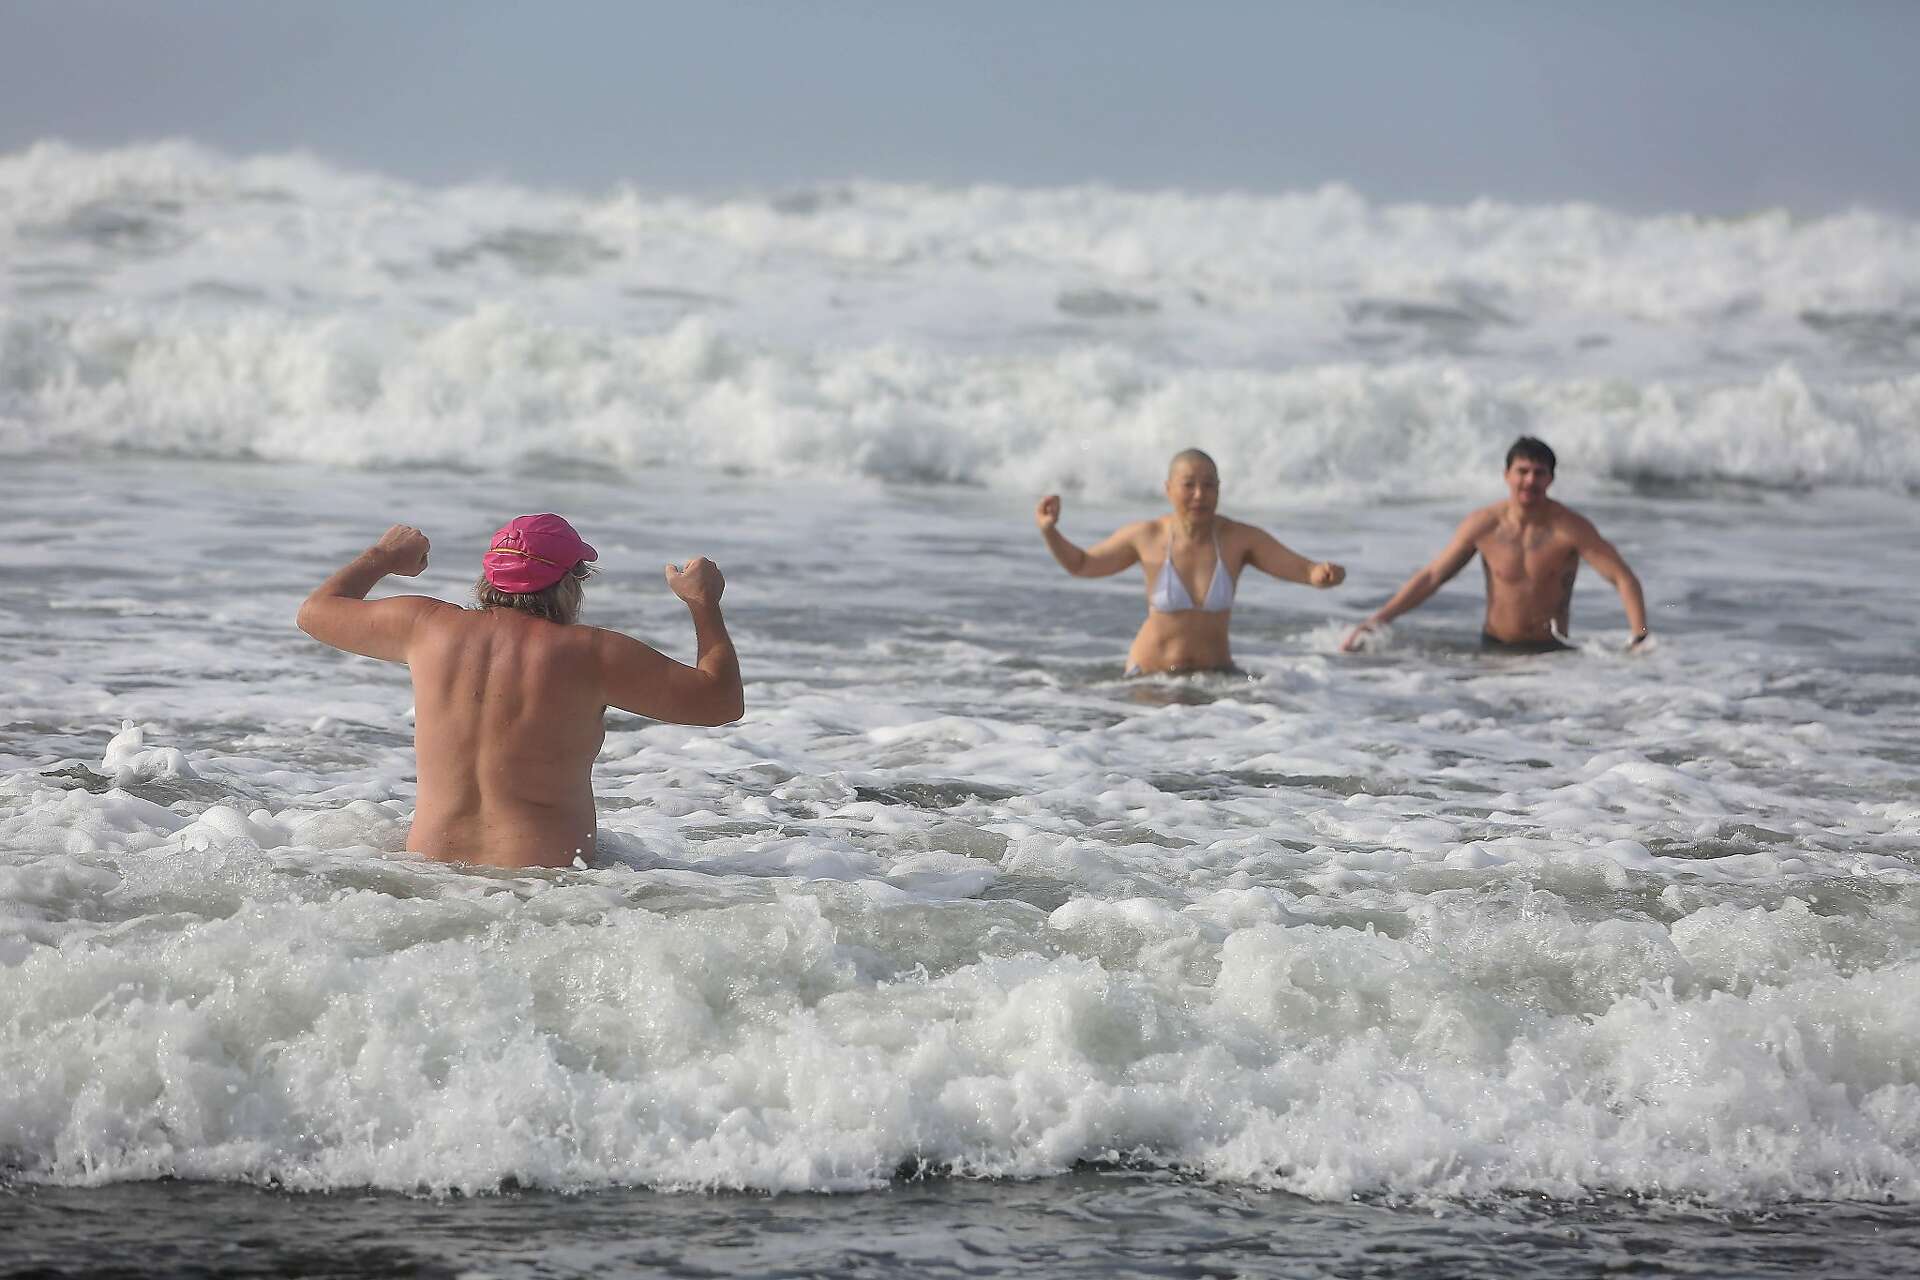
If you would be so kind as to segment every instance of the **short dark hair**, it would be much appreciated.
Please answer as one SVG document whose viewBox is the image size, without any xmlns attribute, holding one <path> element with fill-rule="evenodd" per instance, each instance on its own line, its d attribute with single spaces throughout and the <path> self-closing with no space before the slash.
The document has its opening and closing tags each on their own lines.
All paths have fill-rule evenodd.
<svg viewBox="0 0 1920 1280">
<path fill-rule="evenodd" d="M 1507 451 L 1503 470 L 1510 469 L 1516 458 L 1522 458 L 1543 466 L 1551 475 L 1556 473 L 1556 456 L 1551 447 L 1537 438 L 1529 436 L 1520 436 Z"/>
</svg>

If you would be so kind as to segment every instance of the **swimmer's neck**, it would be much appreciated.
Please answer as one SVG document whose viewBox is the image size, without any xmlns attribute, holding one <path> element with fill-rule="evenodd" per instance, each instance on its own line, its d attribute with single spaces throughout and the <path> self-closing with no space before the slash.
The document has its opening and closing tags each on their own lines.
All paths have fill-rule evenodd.
<svg viewBox="0 0 1920 1280">
<path fill-rule="evenodd" d="M 1561 508 L 1556 501 L 1544 497 L 1534 503 L 1524 505 L 1510 496 L 1506 501 L 1505 520 L 1510 523 L 1522 527 L 1529 527 L 1553 521 Z"/>
<path fill-rule="evenodd" d="M 1214 533 L 1218 522 L 1217 512 L 1200 515 L 1190 515 L 1176 510 L 1169 517 L 1172 528 L 1186 541 L 1195 541 L 1207 539 Z"/>
</svg>

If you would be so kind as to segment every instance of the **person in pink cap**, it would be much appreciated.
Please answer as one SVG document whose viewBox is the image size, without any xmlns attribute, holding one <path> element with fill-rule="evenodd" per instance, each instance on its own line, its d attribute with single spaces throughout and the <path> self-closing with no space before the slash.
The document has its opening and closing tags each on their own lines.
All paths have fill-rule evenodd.
<svg viewBox="0 0 1920 1280">
<path fill-rule="evenodd" d="M 549 513 L 516 517 L 496 533 L 488 546 L 472 610 L 417 594 L 367 601 L 367 593 L 386 575 L 417 576 L 427 566 L 429 539 L 413 526 L 397 525 L 306 597 L 296 620 L 303 632 L 337 649 L 409 666 L 414 693 L 418 796 L 407 849 L 441 860 L 504 866 L 564 866 L 593 856 L 596 826 L 590 770 L 604 739 L 604 712 L 609 706 L 676 724 L 719 725 L 739 718 L 745 708 L 738 661 L 719 608 L 725 578 L 703 556 L 665 569 L 667 583 L 693 615 L 697 654 L 695 666 L 684 666 L 632 637 L 577 622 L 596 552 L 565 519 Z"/>
</svg>

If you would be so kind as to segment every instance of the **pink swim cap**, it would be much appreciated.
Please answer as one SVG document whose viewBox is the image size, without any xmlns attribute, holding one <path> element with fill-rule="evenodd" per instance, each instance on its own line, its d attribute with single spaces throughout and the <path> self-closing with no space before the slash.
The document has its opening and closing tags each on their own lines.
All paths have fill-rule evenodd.
<svg viewBox="0 0 1920 1280">
<path fill-rule="evenodd" d="M 483 561 L 484 576 L 496 588 L 518 594 L 541 591 L 559 581 L 580 562 L 598 559 L 594 548 L 582 540 L 570 524 L 558 515 L 546 513 L 518 516 L 495 534 Z"/>
</svg>

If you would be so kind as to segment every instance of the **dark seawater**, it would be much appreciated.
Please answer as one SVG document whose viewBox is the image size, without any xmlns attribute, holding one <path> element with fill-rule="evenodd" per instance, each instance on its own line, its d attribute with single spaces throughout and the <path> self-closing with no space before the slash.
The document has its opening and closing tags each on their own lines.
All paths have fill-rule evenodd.
<svg viewBox="0 0 1920 1280">
<path fill-rule="evenodd" d="M 620 1274 L 701 1277 L 1064 1276 L 1213 1277 L 1695 1276 L 1892 1277 L 1920 1272 L 1920 1214 L 1913 1207 L 1805 1203 L 1748 1215 L 1665 1203 L 1615 1200 L 1581 1204 L 1526 1198 L 1469 1206 L 1339 1204 L 1199 1183 L 1162 1173 L 1086 1170 L 1037 1181 L 924 1180 L 854 1195 L 671 1195 L 632 1190 L 586 1194 L 512 1193 L 474 1198 L 428 1199 L 373 1193 L 293 1194 L 242 1186 L 169 1181 L 83 1190 L 19 1186 L 0 1190 L 0 1275 L 119 1277 L 551 1277 Z"/>
<path fill-rule="evenodd" d="M 547 1192 L 441 1200 L 367 1193 L 312 1196 L 201 1182 L 139 1182 L 85 1191 L 29 1186 L 0 1190 L 0 1274 L 7 1276 L 416 1276 L 431 1278 L 652 1274 L 682 1276 L 1338 1276 L 1899 1276 L 1920 1271 L 1920 1215 L 1909 1205 L 1790 1205 L 1751 1215 L 1646 1201 L 1570 1203 L 1525 1197 L 1488 1205 L 1420 1207 L 1316 1201 L 1131 1171 L 1081 1171 L 1033 1182 L 921 1179 L 854 1196 L 669 1196 L 636 1190 L 567 1196 Z"/>
</svg>

